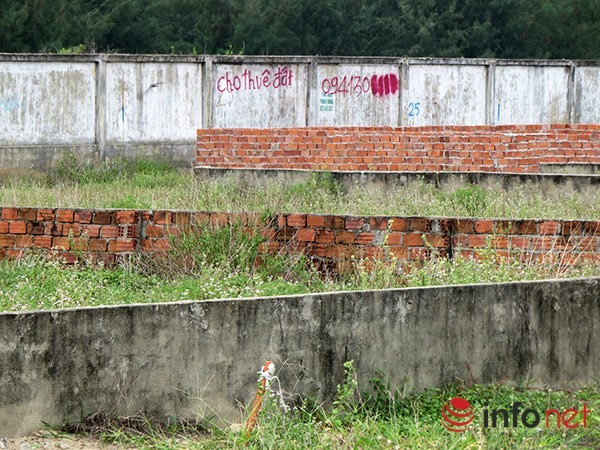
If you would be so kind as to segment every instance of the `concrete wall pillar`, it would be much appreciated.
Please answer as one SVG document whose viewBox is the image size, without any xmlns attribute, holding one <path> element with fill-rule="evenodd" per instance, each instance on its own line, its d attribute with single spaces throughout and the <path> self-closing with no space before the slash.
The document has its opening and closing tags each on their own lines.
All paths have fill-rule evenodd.
<svg viewBox="0 0 600 450">
<path fill-rule="evenodd" d="M 106 55 L 100 55 L 96 62 L 96 135 L 97 155 L 98 159 L 103 159 L 106 152 L 106 105 L 107 101 L 106 88 Z"/>
</svg>

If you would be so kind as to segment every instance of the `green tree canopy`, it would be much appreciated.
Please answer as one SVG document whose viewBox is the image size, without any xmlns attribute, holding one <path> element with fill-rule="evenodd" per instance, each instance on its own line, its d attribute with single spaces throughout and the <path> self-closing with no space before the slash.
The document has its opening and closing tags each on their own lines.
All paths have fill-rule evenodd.
<svg viewBox="0 0 600 450">
<path fill-rule="evenodd" d="M 130 53 L 200 53 L 291 54 L 479 57 L 600 59 L 600 0 L 260 0 L 23 0 L 19 2 L 0 0 L 0 52 L 55 52 L 71 48 Z"/>
</svg>

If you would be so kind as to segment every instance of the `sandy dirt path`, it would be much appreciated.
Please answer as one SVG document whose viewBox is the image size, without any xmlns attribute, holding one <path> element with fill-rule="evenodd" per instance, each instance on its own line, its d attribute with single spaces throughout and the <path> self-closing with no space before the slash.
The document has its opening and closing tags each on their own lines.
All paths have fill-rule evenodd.
<svg viewBox="0 0 600 450">
<path fill-rule="evenodd" d="M 96 439 L 75 435 L 58 435 L 54 436 L 46 432 L 39 432 L 25 437 L 14 439 L 0 439 L 0 450 L 56 450 L 60 449 L 65 450 L 114 450 L 132 448 L 130 447 L 117 446 L 102 442 Z"/>
</svg>

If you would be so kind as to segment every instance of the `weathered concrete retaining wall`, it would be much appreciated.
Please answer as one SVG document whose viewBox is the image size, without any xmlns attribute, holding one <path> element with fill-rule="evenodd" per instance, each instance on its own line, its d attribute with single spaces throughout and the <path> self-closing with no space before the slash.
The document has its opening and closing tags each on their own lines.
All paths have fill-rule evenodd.
<svg viewBox="0 0 600 450">
<path fill-rule="evenodd" d="M 120 256 L 142 251 L 151 252 L 168 250 L 171 246 L 173 237 L 188 229 L 202 230 L 205 226 L 222 226 L 238 221 L 251 232 L 261 232 L 266 238 L 262 251 L 280 251 L 303 252 L 312 257 L 327 259 L 365 258 L 388 259 L 393 257 L 411 261 L 429 258 L 434 248 L 442 255 L 452 256 L 459 253 L 465 256 L 474 256 L 478 250 L 489 245 L 496 249 L 499 255 L 549 263 L 576 264 L 586 260 L 600 260 L 600 221 L 538 220 L 367 216 L 360 217 L 352 216 L 307 214 L 282 214 L 274 216 L 265 224 L 256 214 L 182 211 L 114 210 L 28 208 L 1 207 L 0 212 L 0 257 L 18 258 L 30 248 L 57 253 L 69 262 L 74 262 L 80 253 L 112 265 Z"/>
<path fill-rule="evenodd" d="M 343 362 L 353 359 L 359 380 L 365 388 L 378 369 L 397 388 L 406 383 L 414 389 L 443 385 L 458 378 L 479 383 L 533 380 L 536 386 L 570 389 L 594 381 L 600 374 L 600 278 L 572 280 L 323 294 L 286 297 L 96 308 L 42 312 L 0 314 L 0 437 L 18 436 L 43 427 L 42 421 L 56 424 L 98 412 L 128 416 L 143 411 L 159 418 L 218 416 L 227 420 L 240 421 L 240 405 L 248 405 L 256 388 L 256 372 L 267 358 L 276 362 L 284 391 L 331 400 L 342 378 Z"/>
<path fill-rule="evenodd" d="M 232 168 L 297 169 L 355 171 L 441 171 L 521 173 L 540 173 L 543 166 L 600 164 L 600 125 L 564 125 L 551 125 L 456 127 L 413 127 L 402 128 L 372 127 L 249 129 L 245 128 L 225 129 L 198 129 L 197 166 Z"/>
<path fill-rule="evenodd" d="M 554 168 L 554 173 L 528 174 L 509 174 L 489 172 L 430 172 L 414 171 L 410 172 L 394 171 L 333 171 L 294 169 L 256 169 L 250 168 L 234 169 L 200 166 L 194 168 L 195 176 L 203 180 L 223 179 L 236 181 L 251 187 L 265 187 L 272 183 L 291 185 L 326 179 L 332 180 L 346 192 L 350 192 L 358 188 L 376 197 L 413 183 L 423 183 L 430 184 L 440 189 L 449 190 L 475 185 L 494 190 L 507 192 L 516 188 L 537 188 L 550 199 L 557 193 L 570 193 L 583 198 L 596 195 L 600 189 L 600 166 L 584 164 L 578 165 L 557 165 L 541 166 L 542 171 L 550 172 L 549 168 Z M 580 173 L 574 174 L 564 174 L 569 171 Z"/>
<path fill-rule="evenodd" d="M 337 126 L 394 126 L 537 124 L 560 123 L 600 123 L 600 103 L 596 101 L 600 87 L 600 63 L 580 61 L 515 61 L 511 60 L 220 56 L 114 55 L 44 55 L 2 54 L 0 59 L 0 162 L 4 165 L 27 167 L 42 164 L 48 165 L 64 147 L 86 150 L 93 146 L 96 158 L 118 155 L 136 156 L 139 149 L 189 164 L 193 159 L 195 130 L 199 128 Z M 46 146 L 42 153 L 27 146 Z M 18 154 L 11 153 L 12 148 L 19 148 Z"/>
</svg>

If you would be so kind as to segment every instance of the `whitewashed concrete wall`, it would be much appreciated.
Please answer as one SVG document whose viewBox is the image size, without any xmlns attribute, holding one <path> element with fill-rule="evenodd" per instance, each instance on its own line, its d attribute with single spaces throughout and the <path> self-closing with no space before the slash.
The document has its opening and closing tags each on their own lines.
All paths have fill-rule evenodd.
<svg viewBox="0 0 600 450">
<path fill-rule="evenodd" d="M 495 124 L 527 124 L 550 123 L 569 123 L 569 84 L 570 67 L 518 66 L 498 66 L 495 72 Z"/>
<path fill-rule="evenodd" d="M 342 65 L 326 64 L 320 64 L 317 68 L 317 79 L 316 92 L 313 96 L 314 100 L 311 106 L 316 115 L 315 124 L 321 126 L 377 126 L 394 125 L 398 123 L 399 99 L 401 85 L 400 80 L 399 66 L 391 64 L 346 64 Z"/>
<path fill-rule="evenodd" d="M 193 160 L 196 128 L 336 126 L 402 126 L 567 123 L 600 123 L 600 62 L 441 59 L 219 56 L 129 55 L 0 55 L 0 166 L 44 166 L 56 159 L 55 150 L 76 150 L 97 157 L 157 156 L 189 163 Z"/>
<path fill-rule="evenodd" d="M 486 99 L 487 85 L 486 80 L 487 68 L 483 65 L 448 65 L 444 64 L 424 65 L 417 64 L 408 66 L 404 80 L 405 90 L 405 98 L 403 104 L 402 124 L 410 126 L 443 125 L 486 125 L 486 115 L 487 105 Z"/>
<path fill-rule="evenodd" d="M 96 81 L 95 64 L 91 62 L 46 62 L 42 64 L 31 61 L 16 62 L 0 61 L 0 145 L 5 146 L 17 145 L 82 144 L 95 142 L 96 106 Z"/>
<path fill-rule="evenodd" d="M 214 64 L 212 74 L 212 83 L 207 94 L 212 98 L 212 127 L 300 127 L 306 125 L 308 88 L 307 81 L 308 70 L 306 64 L 275 63 L 271 64 L 252 63 L 248 64 Z"/>
<path fill-rule="evenodd" d="M 124 63 L 106 64 L 106 140 L 111 143 L 188 141 L 195 136 L 196 130 L 202 126 L 202 72 L 200 64 L 186 63 Z"/>
<path fill-rule="evenodd" d="M 576 106 L 573 119 L 574 123 L 600 123 L 600 67 L 578 67 L 575 71 L 575 98 L 574 102 Z"/>
</svg>

